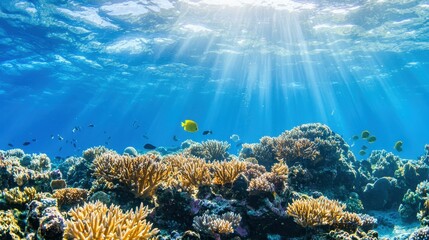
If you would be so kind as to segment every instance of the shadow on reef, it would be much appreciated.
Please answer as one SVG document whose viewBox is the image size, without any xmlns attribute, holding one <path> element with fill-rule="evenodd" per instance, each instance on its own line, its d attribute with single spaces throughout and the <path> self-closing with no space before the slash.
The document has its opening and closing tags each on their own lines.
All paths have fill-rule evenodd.
<svg viewBox="0 0 429 240">
<path fill-rule="evenodd" d="M 276 137 L 262 137 L 259 143 L 244 144 L 238 157 L 228 153 L 230 145 L 226 142 L 210 140 L 201 143 L 190 141 L 183 142 L 180 150 L 163 154 L 155 151 L 140 153 L 132 147 L 125 148 L 123 155 L 102 146 L 86 149 L 80 157 L 71 157 L 55 166 L 45 154 L 25 154 L 20 148 L 0 152 L 0 186 L 2 190 L 0 201 L 0 239 L 194 239 L 379 239 L 377 231 L 377 219 L 367 214 L 369 210 L 386 210 L 397 209 L 404 222 L 420 221 L 422 227 L 410 235 L 409 239 L 420 239 L 428 234 L 429 217 L 428 182 L 429 145 L 425 146 L 425 154 L 416 160 L 404 160 L 384 150 L 374 150 L 368 158 L 358 162 L 344 140 L 325 125 L 319 124 L 305 124 L 286 131 Z"/>
</svg>

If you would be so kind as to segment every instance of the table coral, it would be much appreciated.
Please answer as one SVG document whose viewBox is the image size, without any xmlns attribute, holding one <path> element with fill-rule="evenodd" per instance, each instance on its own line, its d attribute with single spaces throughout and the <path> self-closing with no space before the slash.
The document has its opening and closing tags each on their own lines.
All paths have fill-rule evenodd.
<svg viewBox="0 0 429 240">
<path fill-rule="evenodd" d="M 131 210 L 126 212 L 122 211 L 119 206 L 113 205 L 109 207 L 98 201 L 94 203 L 87 203 L 83 206 L 72 210 L 67 213 L 71 216 L 71 220 L 66 221 L 66 227 L 64 235 L 64 239 L 75 239 L 82 240 L 86 239 L 101 240 L 113 240 L 117 239 L 128 240 L 138 240 L 155 239 L 159 230 L 155 228 L 152 228 L 152 223 L 145 220 L 145 219 L 151 211 L 147 206 L 140 205 L 135 211 Z"/>
</svg>

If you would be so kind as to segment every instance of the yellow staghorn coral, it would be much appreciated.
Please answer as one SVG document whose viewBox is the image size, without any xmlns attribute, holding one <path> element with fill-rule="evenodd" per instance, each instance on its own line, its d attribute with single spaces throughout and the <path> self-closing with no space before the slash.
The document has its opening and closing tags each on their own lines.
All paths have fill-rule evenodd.
<svg viewBox="0 0 429 240">
<path fill-rule="evenodd" d="M 293 217 L 295 222 L 304 227 L 314 227 L 324 225 L 332 225 L 339 222 L 343 216 L 343 210 L 345 209 L 345 205 L 338 202 L 334 200 L 330 200 L 324 197 L 320 197 L 316 199 L 311 198 L 307 199 L 302 198 L 294 201 L 288 205 L 287 210 L 287 214 Z"/>
<path fill-rule="evenodd" d="M 54 192 L 53 197 L 56 198 L 59 206 L 69 205 L 78 204 L 83 202 L 87 199 L 88 193 L 88 191 L 84 189 L 76 188 L 62 188 L 64 189 L 59 189 Z"/>
<path fill-rule="evenodd" d="M 20 205 L 25 204 L 31 202 L 31 201 L 39 198 L 39 196 L 37 193 L 36 189 L 33 187 L 25 187 L 23 191 L 20 190 L 19 187 L 17 187 L 10 189 L 6 189 L 3 191 L 3 195 L 7 203 L 12 204 L 16 204 Z"/>
<path fill-rule="evenodd" d="M 246 164 L 245 162 L 241 162 L 234 159 L 235 160 L 229 161 L 217 162 L 217 161 L 212 164 L 213 170 L 214 168 L 214 173 L 213 183 L 216 184 L 222 185 L 234 182 L 242 172 L 246 171 Z"/>
<path fill-rule="evenodd" d="M 155 191 L 159 185 L 168 180 L 171 170 L 166 164 L 162 163 L 157 155 L 150 154 L 140 155 L 136 157 L 124 156 L 109 152 L 110 153 L 105 153 L 98 157 L 94 161 L 94 166 L 95 168 L 94 175 L 99 178 L 103 178 L 107 181 L 120 183 L 130 188 L 136 197 L 152 197 Z"/>
<path fill-rule="evenodd" d="M 0 210 L 0 239 L 5 239 L 18 240 L 23 239 L 23 234 L 18 224 L 18 220 L 15 218 L 13 210 L 8 210 L 6 211 Z"/>
<path fill-rule="evenodd" d="M 338 229 L 340 229 L 346 231 L 350 233 L 355 233 L 358 228 L 358 227 L 363 225 L 363 222 L 358 214 L 349 212 L 344 212 L 341 217 L 340 221 L 339 222 L 334 224 L 334 227 Z"/>
<path fill-rule="evenodd" d="M 96 240 L 114 240 L 118 239 L 125 240 L 136 240 L 157 239 L 156 236 L 159 231 L 158 229 L 152 227 L 152 223 L 144 220 L 151 211 L 142 204 L 134 211 L 131 210 L 124 213 L 118 206 L 112 205 L 109 207 L 98 201 L 94 203 L 87 203 L 83 206 L 72 210 L 67 213 L 71 216 L 71 220 L 66 221 L 66 226 L 64 234 L 64 239 L 87 240 L 87 239 Z"/>
<path fill-rule="evenodd" d="M 188 160 L 181 168 L 180 173 L 181 171 L 180 179 L 181 185 L 186 189 L 193 188 L 197 188 L 204 185 L 210 185 L 212 180 L 210 172 L 209 166 L 203 159 L 195 158 L 188 158 Z"/>
</svg>

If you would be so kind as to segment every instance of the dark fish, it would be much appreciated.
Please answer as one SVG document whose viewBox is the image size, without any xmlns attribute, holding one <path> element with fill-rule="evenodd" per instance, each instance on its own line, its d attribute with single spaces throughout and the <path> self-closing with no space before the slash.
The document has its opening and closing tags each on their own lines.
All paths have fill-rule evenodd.
<svg viewBox="0 0 429 240">
<path fill-rule="evenodd" d="M 92 128 L 93 126 L 94 128 L 94 124 L 89 124 L 88 127 Z"/>
<path fill-rule="evenodd" d="M 136 129 L 140 127 L 140 126 L 137 121 L 134 121 L 132 125 L 134 129 L 135 128 Z"/>
<path fill-rule="evenodd" d="M 73 147 L 76 148 L 76 143 L 73 143 Z"/>
<path fill-rule="evenodd" d="M 359 136 L 357 135 L 355 135 L 351 138 L 354 140 L 358 140 L 359 138 Z"/>
<path fill-rule="evenodd" d="M 364 145 L 360 148 L 363 150 L 369 149 L 368 148 L 368 147 Z"/>
<path fill-rule="evenodd" d="M 174 135 L 173 138 L 174 141 L 178 141 L 178 139 L 176 135 Z"/>
<path fill-rule="evenodd" d="M 360 150 L 359 153 L 359 155 L 363 156 L 364 155 L 367 153 L 363 150 Z"/>
<path fill-rule="evenodd" d="M 400 152 L 404 149 L 402 149 L 403 142 L 401 141 L 397 141 L 394 146 L 394 149 L 398 151 L 399 152 Z"/>
<path fill-rule="evenodd" d="M 21 145 L 26 146 L 30 145 L 30 142 L 26 141 L 28 142 L 25 142 Z"/>
<path fill-rule="evenodd" d="M 9 143 L 8 144 L 9 147 L 14 147 L 13 144 Z"/>
<path fill-rule="evenodd" d="M 106 141 L 105 144 L 106 145 L 110 144 Z"/>
<path fill-rule="evenodd" d="M 236 144 L 236 147 L 241 147 L 242 145 L 242 143 L 240 142 Z"/>
<path fill-rule="evenodd" d="M 156 149 L 156 146 L 153 145 L 148 143 L 149 144 L 145 144 L 144 146 L 144 150 L 145 149 L 151 150 Z"/>
<path fill-rule="evenodd" d="M 365 139 L 369 137 L 370 133 L 368 130 L 364 130 L 363 132 L 362 130 L 361 136 L 364 140 Z"/>
<path fill-rule="evenodd" d="M 370 143 L 374 143 L 376 141 L 376 137 L 375 136 L 371 136 L 367 138 L 367 141 Z"/>
<path fill-rule="evenodd" d="M 143 138 L 148 139 L 150 138 L 146 135 L 143 135 Z"/>
<path fill-rule="evenodd" d="M 106 139 L 110 140 L 111 138 L 111 136 L 110 136 Z"/>
<path fill-rule="evenodd" d="M 206 130 L 205 132 L 204 130 L 202 134 L 205 135 L 212 134 L 212 131 L 210 130 Z"/>
<path fill-rule="evenodd" d="M 64 138 L 62 136 L 58 135 L 57 134 L 58 140 L 62 141 Z"/>
<path fill-rule="evenodd" d="M 57 160 L 61 160 L 63 158 L 60 156 L 55 156 L 56 161 Z"/>
<path fill-rule="evenodd" d="M 36 142 L 36 139 L 32 139 L 33 142 Z"/>
<path fill-rule="evenodd" d="M 60 151 L 62 150 L 62 147 L 61 147 L 57 150 Z"/>
</svg>

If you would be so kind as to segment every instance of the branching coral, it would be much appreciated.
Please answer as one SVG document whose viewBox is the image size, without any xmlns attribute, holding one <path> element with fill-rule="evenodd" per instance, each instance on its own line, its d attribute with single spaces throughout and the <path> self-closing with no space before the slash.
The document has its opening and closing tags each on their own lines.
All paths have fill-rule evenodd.
<svg viewBox="0 0 429 240">
<path fill-rule="evenodd" d="M 161 163 L 158 156 L 150 154 L 140 155 L 136 157 L 124 156 L 111 153 L 105 153 L 94 160 L 94 175 L 99 178 L 102 178 L 109 182 L 118 183 L 122 184 L 131 189 L 135 196 L 144 198 L 153 196 L 154 193 L 158 186 L 169 179 L 170 169 L 166 164 Z"/>
<path fill-rule="evenodd" d="M 240 152 L 240 158 L 248 158 L 252 157 L 256 159 L 257 160 L 259 164 L 261 164 L 266 167 L 269 167 L 276 162 L 276 148 L 277 142 L 275 138 L 265 136 L 260 139 L 260 143 L 256 144 L 244 144 L 242 145 L 242 149 Z"/>
<path fill-rule="evenodd" d="M 310 227 L 325 226 L 323 225 L 329 226 L 335 229 L 340 229 L 349 232 L 355 232 L 363 223 L 358 214 L 343 211 L 346 206 L 337 201 L 328 199 L 324 197 L 320 197 L 316 199 L 312 198 L 304 199 L 299 199 L 294 201 L 288 205 L 287 212 L 288 215 L 293 217 L 295 222 L 305 228 Z"/>
<path fill-rule="evenodd" d="M 316 199 L 311 198 L 307 199 L 299 199 L 294 201 L 288 205 L 287 212 L 288 215 L 293 217 L 296 223 L 297 223 L 303 227 L 314 227 L 324 225 L 332 225 L 335 223 L 339 223 L 343 215 L 343 209 L 345 209 L 345 205 L 342 204 L 337 201 L 328 199 L 324 197 L 321 197 Z"/>
<path fill-rule="evenodd" d="M 209 166 L 203 159 L 195 158 L 188 158 L 186 163 L 183 164 L 180 169 L 180 180 L 181 184 L 185 189 L 192 188 L 196 188 L 203 185 L 210 185 L 212 180 Z"/>
<path fill-rule="evenodd" d="M 51 161 L 47 155 L 45 154 L 33 154 L 31 157 L 30 166 L 29 164 L 28 168 L 42 173 L 44 172 L 47 172 L 51 170 Z"/>
<path fill-rule="evenodd" d="M 304 162 L 310 165 L 315 165 L 321 160 L 320 156 L 320 152 L 319 152 L 316 144 L 312 141 L 306 138 L 294 139 L 291 138 L 287 135 L 281 135 L 277 140 L 277 155 L 278 159 L 286 160 L 288 164 L 293 164 L 296 162 Z"/>
<path fill-rule="evenodd" d="M 65 188 L 57 190 L 56 190 L 53 195 L 54 198 L 56 198 L 59 206 L 70 205 L 76 204 L 84 202 L 87 198 L 88 194 L 88 191 L 84 189 L 76 188 Z"/>
<path fill-rule="evenodd" d="M 207 162 L 220 161 L 227 159 L 229 155 L 227 151 L 230 147 L 230 146 L 231 145 L 226 142 L 219 141 L 215 140 L 208 140 L 201 143 L 202 144 L 196 143 L 191 145 L 186 151 L 187 154 L 190 155 L 201 158 L 204 158 Z"/>
<path fill-rule="evenodd" d="M 232 183 L 237 179 L 240 174 L 246 170 L 246 163 L 242 162 L 239 161 L 234 159 L 235 160 L 230 161 L 214 162 L 213 165 L 214 173 L 213 183 L 215 184 L 224 185 L 228 183 Z"/>
<path fill-rule="evenodd" d="M 94 203 L 88 203 L 81 207 L 71 210 L 69 213 L 71 220 L 67 221 L 64 236 L 65 239 L 75 239 L 82 240 L 87 239 L 100 240 L 104 239 L 109 240 L 119 239 L 126 240 L 139 240 L 154 239 L 159 230 L 155 228 L 152 228 L 152 223 L 146 221 L 145 219 L 151 211 L 142 204 L 134 211 L 131 210 L 124 213 L 118 206 L 112 205 L 109 207 L 98 201 Z"/>
<path fill-rule="evenodd" d="M 241 220 L 241 216 L 232 212 L 227 212 L 220 216 L 215 214 L 211 214 L 205 213 L 201 216 L 195 217 L 193 221 L 193 226 L 197 231 L 208 234 L 212 235 L 217 234 L 222 234 L 226 235 L 234 232 L 234 229 L 239 226 Z"/>
<path fill-rule="evenodd" d="M 16 204 L 20 205 L 28 203 L 38 198 L 38 195 L 36 189 L 32 187 L 25 187 L 23 191 L 22 191 L 17 187 L 10 189 L 5 189 L 3 192 L 4 197 L 7 203 L 12 204 Z"/>
<path fill-rule="evenodd" d="M 6 211 L 0 210 L 0 239 L 9 239 L 18 240 L 22 238 L 23 237 L 23 233 L 22 233 L 17 220 L 14 216 L 14 214 L 12 210 L 8 210 Z"/>
<path fill-rule="evenodd" d="M 264 173 L 260 176 L 251 180 L 250 180 L 248 189 L 246 190 L 252 193 L 265 192 L 273 192 L 277 190 L 282 191 L 286 185 L 286 183 L 288 176 L 288 169 L 287 165 L 282 162 L 273 165 L 271 171 Z"/>
<path fill-rule="evenodd" d="M 214 140 L 209 140 L 201 143 L 206 152 L 206 160 L 210 162 L 218 160 L 225 160 L 228 156 L 227 150 L 230 148 L 230 144 L 224 141 L 225 142 Z"/>
</svg>

